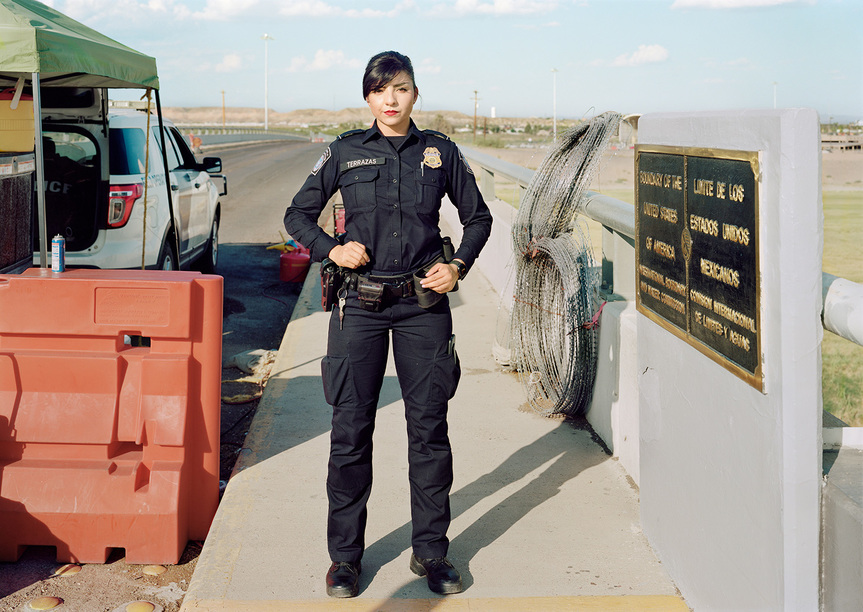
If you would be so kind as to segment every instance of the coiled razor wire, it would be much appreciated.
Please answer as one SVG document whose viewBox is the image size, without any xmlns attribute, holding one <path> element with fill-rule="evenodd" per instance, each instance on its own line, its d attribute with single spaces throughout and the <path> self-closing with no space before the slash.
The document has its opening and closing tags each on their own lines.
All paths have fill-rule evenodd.
<svg viewBox="0 0 863 612">
<path fill-rule="evenodd" d="M 599 162 L 619 124 L 621 114 L 608 112 L 565 132 L 540 165 L 525 193 L 512 232 L 516 266 L 515 294 L 511 318 L 511 339 L 512 357 L 531 407 L 542 415 L 561 414 L 573 416 L 583 413 L 589 404 L 596 373 L 598 308 L 596 297 L 600 278 L 585 222 L 578 218 L 584 206 L 584 193 L 598 169 Z"/>
</svg>

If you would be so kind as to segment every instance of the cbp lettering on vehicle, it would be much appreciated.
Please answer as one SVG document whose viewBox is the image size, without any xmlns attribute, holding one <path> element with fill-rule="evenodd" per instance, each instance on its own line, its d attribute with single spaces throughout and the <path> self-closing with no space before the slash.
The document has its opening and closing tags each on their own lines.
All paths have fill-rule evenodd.
<svg viewBox="0 0 863 612">
<path fill-rule="evenodd" d="M 73 185 L 59 181 L 49 181 L 46 185 L 46 190 L 52 193 L 61 193 L 65 195 L 69 194 L 73 186 Z"/>
</svg>

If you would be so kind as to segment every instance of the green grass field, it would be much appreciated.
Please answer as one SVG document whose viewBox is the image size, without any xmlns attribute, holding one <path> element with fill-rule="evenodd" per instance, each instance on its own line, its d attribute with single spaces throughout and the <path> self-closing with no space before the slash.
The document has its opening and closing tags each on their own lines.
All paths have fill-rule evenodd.
<svg viewBox="0 0 863 612">
<path fill-rule="evenodd" d="M 863 191 L 825 191 L 822 196 L 824 209 L 824 238 L 823 271 L 863 284 Z M 863 347 L 841 338 L 825 330 L 822 346 L 822 384 L 824 409 L 851 426 L 863 427 Z"/>
</svg>

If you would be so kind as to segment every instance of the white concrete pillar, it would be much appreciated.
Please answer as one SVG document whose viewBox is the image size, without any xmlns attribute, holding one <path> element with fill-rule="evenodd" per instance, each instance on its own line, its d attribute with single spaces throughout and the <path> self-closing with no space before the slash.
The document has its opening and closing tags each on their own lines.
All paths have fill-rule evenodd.
<svg viewBox="0 0 863 612">
<path fill-rule="evenodd" d="M 697 610 L 817 610 L 819 605 L 819 511 L 821 475 L 821 280 L 823 228 L 820 182 L 820 133 L 817 112 L 807 109 L 645 115 L 639 121 L 639 144 L 758 152 L 759 157 L 760 324 L 764 390 L 759 390 L 686 341 L 639 313 L 637 320 L 641 507 L 644 532 L 689 604 Z"/>
</svg>

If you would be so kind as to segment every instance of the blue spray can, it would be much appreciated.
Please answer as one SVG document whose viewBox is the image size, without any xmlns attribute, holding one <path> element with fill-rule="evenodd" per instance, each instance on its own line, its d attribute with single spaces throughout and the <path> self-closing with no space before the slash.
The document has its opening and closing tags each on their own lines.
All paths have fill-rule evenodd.
<svg viewBox="0 0 863 612">
<path fill-rule="evenodd" d="M 65 272 L 65 238 L 58 234 L 52 240 L 52 272 Z"/>
</svg>

